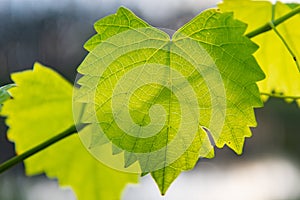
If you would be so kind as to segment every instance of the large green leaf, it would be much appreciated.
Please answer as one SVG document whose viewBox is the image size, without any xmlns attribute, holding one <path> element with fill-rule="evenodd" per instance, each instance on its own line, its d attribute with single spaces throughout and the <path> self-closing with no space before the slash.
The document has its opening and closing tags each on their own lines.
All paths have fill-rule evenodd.
<svg viewBox="0 0 300 200">
<path fill-rule="evenodd" d="M 216 10 L 209 10 L 205 11 L 175 33 L 172 37 L 172 42 L 166 33 L 148 25 L 128 10 L 122 7 L 114 14 L 98 21 L 95 27 L 97 34 L 88 41 L 85 46 L 90 52 L 78 69 L 79 73 L 84 75 L 78 82 L 81 86 L 78 93 L 75 97 L 75 102 L 81 102 L 87 105 L 83 118 L 83 122 L 92 124 L 94 131 L 80 135 L 86 146 L 95 157 L 104 162 L 110 162 L 101 147 L 110 145 L 111 151 L 106 152 L 117 156 L 121 161 L 106 163 L 120 170 L 136 170 L 137 162 L 142 174 L 151 173 L 163 195 L 181 171 L 193 168 L 199 157 L 213 157 L 213 148 L 208 136 L 210 133 L 217 146 L 221 148 L 226 144 L 237 153 L 241 155 L 245 137 L 251 137 L 250 127 L 257 126 L 252 107 L 262 106 L 256 82 L 263 79 L 264 75 L 252 55 L 259 48 L 243 35 L 246 29 L 246 24 L 233 19 L 231 13 L 221 13 Z M 114 155 L 109 158 L 114 159 Z M 209 133 L 203 127 L 208 129 Z"/>
<path fill-rule="evenodd" d="M 300 74 L 297 68 L 295 61 L 282 41 L 272 29 L 271 31 L 264 33 L 251 39 L 261 47 L 259 49 L 254 55 L 266 75 L 266 79 L 258 83 L 259 88 L 262 93 L 270 93 L 274 92 L 278 94 L 283 94 L 287 96 L 300 96 Z M 273 19 L 276 19 L 291 11 L 292 7 L 296 5 L 286 5 L 280 2 L 276 2 L 273 9 L 271 2 L 267 1 L 233 0 L 224 0 L 224 3 L 219 4 L 219 8 L 223 11 L 233 11 L 236 18 L 248 24 L 247 33 L 269 22 Z M 278 26 L 277 29 L 296 56 L 298 63 L 300 60 L 300 35 L 300 29 L 295 27 L 300 27 L 300 15 L 296 15 Z M 297 101 L 300 106 L 300 99 Z"/>
<path fill-rule="evenodd" d="M 8 134 L 9 139 L 15 143 L 17 155 L 43 142 L 68 128 L 74 124 L 72 113 L 72 85 L 55 72 L 48 68 L 36 63 L 33 70 L 13 74 L 12 79 L 18 86 L 10 90 L 14 99 L 5 103 L 3 109 L 3 113 L 7 118 L 6 122 L 9 127 Z M 116 171 L 103 165 L 92 157 L 86 150 L 81 143 L 77 134 L 76 134 L 57 143 L 29 158 L 25 161 L 26 173 L 30 175 L 38 174 L 44 172 L 49 178 L 57 178 L 61 186 L 70 186 L 75 192 L 78 198 L 83 200 L 114 199 L 118 199 L 123 189 L 128 182 L 137 182 L 137 176 Z M 82 131 L 89 131 L 87 129 Z"/>
</svg>

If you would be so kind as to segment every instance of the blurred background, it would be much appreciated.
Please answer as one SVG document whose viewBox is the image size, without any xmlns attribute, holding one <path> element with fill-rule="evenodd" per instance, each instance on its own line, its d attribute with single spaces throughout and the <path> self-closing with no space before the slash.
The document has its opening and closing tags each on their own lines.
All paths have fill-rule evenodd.
<svg viewBox="0 0 300 200">
<path fill-rule="evenodd" d="M 202 10 L 216 5 L 217 1 L 213 0 L 202 1 L 198 0 L 117 0 L 62 0 L 58 1 L 46 0 L 0 0 L 0 86 L 11 82 L 9 74 L 18 71 L 32 68 L 33 63 L 37 61 L 56 70 L 72 82 L 75 78 L 77 66 L 81 63 L 87 53 L 82 46 L 87 39 L 94 34 L 93 25 L 98 19 L 115 12 L 120 5 L 124 5 L 135 12 L 139 16 L 154 26 L 175 30 L 194 17 Z M 253 137 L 246 140 L 243 156 L 238 156 L 227 148 L 216 150 L 216 157 L 211 160 L 201 160 L 194 170 L 183 173 L 173 184 L 165 197 L 161 197 L 153 180 L 148 176 L 141 178 L 140 185 L 129 185 L 124 191 L 122 200 L 157 200 L 161 199 L 176 200 L 186 199 L 193 200 L 245 199 L 262 200 L 300 200 L 300 194 L 300 120 L 300 110 L 295 103 L 289 104 L 277 99 L 272 99 L 266 103 L 265 108 L 255 110 L 259 126 L 253 130 Z M 0 175 L 0 200 L 74 200 L 75 196 L 70 189 L 62 189 L 58 187 L 56 180 L 49 180 L 43 175 L 32 177 L 25 177 L 23 170 L 23 165 L 21 164 Z M 4 124 L 4 119 L 0 118 L 0 164 L 14 155 L 14 144 L 7 141 L 6 134 L 7 128 Z"/>
</svg>

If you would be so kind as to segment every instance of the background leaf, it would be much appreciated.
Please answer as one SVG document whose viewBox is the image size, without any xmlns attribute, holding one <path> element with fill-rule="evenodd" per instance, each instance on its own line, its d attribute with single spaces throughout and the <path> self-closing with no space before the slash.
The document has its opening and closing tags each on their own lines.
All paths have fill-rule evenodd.
<svg viewBox="0 0 300 200">
<path fill-rule="evenodd" d="M 283 94 L 287 96 L 300 96 L 300 74 L 292 57 L 283 43 L 273 30 L 263 33 L 251 39 L 261 47 L 259 49 L 254 55 L 266 75 L 266 79 L 258 83 L 260 91 L 266 93 L 270 93 L 274 92 L 278 94 Z M 270 1 L 230 0 L 224 0 L 223 3 L 219 4 L 219 8 L 223 11 L 230 11 L 234 12 L 234 16 L 238 19 L 248 24 L 247 33 L 271 21 L 272 19 L 272 5 Z M 300 46 L 298 45 L 300 42 L 300 29 L 294 27 L 299 27 L 300 23 L 300 15 L 298 14 L 281 24 L 277 26 L 277 29 L 284 38 L 296 56 L 299 63 L 300 59 Z M 295 5 L 286 5 L 280 2 L 277 2 L 274 7 L 274 19 L 276 19 L 291 11 L 291 7 L 295 7 Z M 298 105 L 300 105 L 300 100 L 297 100 Z"/>
<path fill-rule="evenodd" d="M 11 98 L 11 96 L 9 92 L 7 91 L 11 88 L 15 87 L 15 84 L 10 84 L 0 87 L 0 112 L 1 114 L 2 105 L 5 101 Z"/>
<path fill-rule="evenodd" d="M 33 147 L 65 130 L 74 124 L 72 109 L 72 85 L 54 71 L 41 65 L 36 63 L 33 70 L 12 74 L 12 80 L 19 86 L 11 90 L 14 99 L 5 103 L 3 109 L 3 115 L 7 116 L 6 122 L 9 127 L 8 134 L 9 139 L 15 143 L 17 153 L 19 154 Z M 29 176 L 45 172 L 49 178 L 57 178 L 61 186 L 71 186 L 79 199 L 89 200 L 108 199 L 118 199 L 123 189 L 128 182 L 137 182 L 137 176 L 133 174 L 128 174 L 116 171 L 103 165 L 92 157 L 81 144 L 77 134 L 75 134 L 59 142 L 29 158 L 25 161 L 26 172 Z"/>
</svg>

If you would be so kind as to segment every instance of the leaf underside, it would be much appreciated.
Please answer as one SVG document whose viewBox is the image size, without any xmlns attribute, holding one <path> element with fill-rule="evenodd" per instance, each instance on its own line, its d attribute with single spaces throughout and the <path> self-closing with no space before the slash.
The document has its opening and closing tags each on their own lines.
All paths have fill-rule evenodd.
<svg viewBox="0 0 300 200">
<path fill-rule="evenodd" d="M 256 126 L 253 108 L 262 106 L 262 104 L 256 82 L 263 79 L 264 75 L 252 55 L 259 48 L 243 35 L 246 29 L 246 24 L 233 19 L 232 13 L 222 13 L 213 9 L 204 11 L 176 32 L 172 38 L 172 42 L 167 34 L 147 24 L 126 8 L 121 7 L 116 14 L 108 16 L 95 23 L 96 34 L 84 46 L 90 52 L 78 69 L 78 72 L 84 75 L 78 82 L 81 86 L 74 101 L 86 104 L 86 110 L 83 121 L 99 128 L 100 132 L 90 132 L 88 148 L 93 149 L 107 143 L 111 143 L 112 153 L 116 155 L 123 152 L 125 169 L 138 161 L 143 175 L 150 172 L 163 195 L 170 185 L 182 171 L 192 169 L 200 157 L 214 157 L 213 147 L 203 127 L 207 127 L 217 147 L 221 148 L 226 144 L 238 154 L 242 152 L 245 137 L 251 137 L 250 127 Z M 194 95 L 196 104 L 199 108 L 196 114 L 200 116 L 194 135 L 188 146 L 177 145 L 179 151 L 184 150 L 180 156 L 168 163 L 169 154 L 173 152 L 168 148 L 158 159 L 164 159 L 164 165 L 158 169 L 149 167 L 149 160 L 143 158 L 140 154 L 152 152 L 171 144 L 180 128 L 179 124 L 186 119 L 180 115 L 185 115 L 180 95 L 178 91 L 188 97 Z M 123 113 L 126 108 L 133 123 L 137 124 L 141 127 L 146 127 L 153 122 L 152 107 L 158 104 L 166 111 L 155 117 L 164 116 L 165 121 L 155 125 L 162 126 L 154 137 L 136 137 L 119 126 L 123 119 L 113 109 L 113 102 L 119 104 L 118 112 Z M 143 81 L 147 83 L 135 90 L 127 102 L 125 93 Z M 115 92 L 117 88 L 129 88 L 118 97 Z M 157 83 L 148 83 L 149 78 L 168 80 Z M 175 83 L 178 71 L 178 81 L 182 76 L 186 81 Z M 189 88 L 193 88 L 194 94 L 184 94 Z M 190 139 L 187 133 L 182 140 Z"/>
</svg>

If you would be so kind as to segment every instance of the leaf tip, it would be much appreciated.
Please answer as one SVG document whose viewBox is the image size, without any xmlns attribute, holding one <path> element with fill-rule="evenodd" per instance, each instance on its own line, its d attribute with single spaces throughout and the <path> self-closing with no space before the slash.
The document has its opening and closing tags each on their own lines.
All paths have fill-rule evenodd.
<svg viewBox="0 0 300 200">
<path fill-rule="evenodd" d="M 124 6 L 120 6 L 117 11 L 117 13 L 124 12 L 130 12 L 130 10 L 126 7 Z"/>
</svg>

